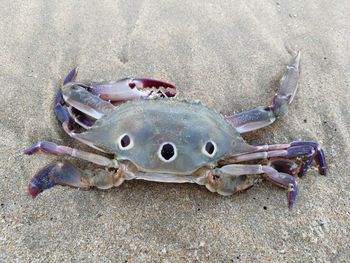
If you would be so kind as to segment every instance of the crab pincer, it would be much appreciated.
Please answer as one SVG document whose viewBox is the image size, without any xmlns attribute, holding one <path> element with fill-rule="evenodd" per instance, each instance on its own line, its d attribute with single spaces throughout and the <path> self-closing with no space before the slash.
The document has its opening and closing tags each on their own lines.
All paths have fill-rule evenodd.
<svg viewBox="0 0 350 263">
<path fill-rule="evenodd" d="M 93 94 L 96 95 L 105 100 L 117 102 L 118 101 L 124 101 L 157 96 L 164 97 L 174 97 L 176 94 L 176 87 L 169 83 L 157 80 L 144 78 L 126 78 L 113 82 L 108 82 L 92 83 L 88 90 Z"/>
<path fill-rule="evenodd" d="M 81 178 L 80 171 L 71 164 L 67 162 L 62 163 L 60 162 L 54 163 L 48 165 L 40 170 L 36 174 L 31 180 L 28 187 L 28 192 L 31 197 L 34 198 L 38 195 L 44 191 L 53 187 L 57 185 L 70 185 L 71 187 L 88 188 L 89 186 L 88 184 L 84 184 L 80 179 Z"/>
</svg>

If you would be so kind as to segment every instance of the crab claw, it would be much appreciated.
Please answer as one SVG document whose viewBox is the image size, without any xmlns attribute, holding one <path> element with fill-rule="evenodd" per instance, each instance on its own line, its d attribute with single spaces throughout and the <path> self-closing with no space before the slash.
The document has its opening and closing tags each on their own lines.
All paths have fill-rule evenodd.
<svg viewBox="0 0 350 263">
<path fill-rule="evenodd" d="M 57 163 L 52 163 L 46 166 L 39 171 L 31 180 L 28 187 L 28 192 L 31 197 L 34 198 L 44 191 L 53 187 L 57 185 L 61 185 L 63 186 L 67 185 L 72 187 L 85 188 L 91 187 L 85 181 L 81 180 L 82 176 L 82 172 L 70 163 L 66 162 L 63 163 L 59 162 Z"/>
<path fill-rule="evenodd" d="M 176 87 L 169 83 L 157 80 L 152 79 L 136 78 L 127 78 L 112 82 L 105 82 L 93 83 L 89 89 L 92 94 L 97 95 L 101 98 L 105 100 L 116 101 L 123 101 L 151 97 L 174 97 L 176 94 Z"/>
<path fill-rule="evenodd" d="M 31 180 L 28 187 L 28 192 L 31 197 L 34 198 L 42 192 L 47 189 L 49 189 L 55 186 L 56 184 L 52 181 L 49 178 L 50 173 L 54 168 L 57 164 L 52 163 L 41 169 Z"/>
<path fill-rule="evenodd" d="M 133 84 L 129 84 L 130 88 L 134 84 L 135 84 L 137 88 L 141 88 L 145 89 L 149 88 L 153 88 L 155 92 L 159 94 L 163 97 L 174 97 L 176 94 L 176 87 L 172 84 L 166 82 L 153 79 L 149 79 L 143 78 L 145 79 L 140 78 L 142 79 L 133 79 Z"/>
</svg>

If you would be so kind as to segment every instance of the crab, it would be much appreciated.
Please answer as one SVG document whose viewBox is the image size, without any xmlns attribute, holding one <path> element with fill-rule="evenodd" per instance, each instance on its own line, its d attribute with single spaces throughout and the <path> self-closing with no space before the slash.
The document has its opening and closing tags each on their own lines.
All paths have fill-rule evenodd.
<svg viewBox="0 0 350 263">
<path fill-rule="evenodd" d="M 83 170 L 76 167 L 68 161 L 54 162 L 41 169 L 30 181 L 28 191 L 33 198 L 42 192 L 57 185 L 86 189 L 92 188 L 107 189 L 121 185 L 126 180 L 138 179 L 169 183 L 194 183 L 205 186 L 211 191 L 225 196 L 251 188 L 262 176 L 273 184 L 287 190 L 288 205 L 291 209 L 295 202 L 298 190 L 297 177 L 302 177 L 315 159 L 320 175 L 326 175 L 326 164 L 324 152 L 317 143 L 309 141 L 295 141 L 288 143 L 265 145 L 249 145 L 240 134 L 265 127 L 284 115 L 296 92 L 299 75 L 300 51 L 286 70 L 280 82 L 279 90 L 274 98 L 271 106 L 255 108 L 235 114 L 224 116 L 208 108 L 199 102 L 175 99 L 176 89 L 174 85 L 160 80 L 140 78 L 127 78 L 116 81 L 106 82 L 76 81 L 77 68 L 73 69 L 66 77 L 56 96 L 54 111 L 64 130 L 69 136 L 97 150 L 102 154 L 88 152 L 46 141 L 39 141 L 23 152 L 29 155 L 39 152 L 48 154 L 73 156 L 97 164 L 96 170 Z"/>
</svg>

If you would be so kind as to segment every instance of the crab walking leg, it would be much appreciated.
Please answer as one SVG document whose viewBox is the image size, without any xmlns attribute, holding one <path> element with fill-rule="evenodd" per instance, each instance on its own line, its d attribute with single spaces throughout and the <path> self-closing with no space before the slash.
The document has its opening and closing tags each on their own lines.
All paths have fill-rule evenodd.
<svg viewBox="0 0 350 263">
<path fill-rule="evenodd" d="M 308 146 L 294 146 L 296 147 L 291 147 L 285 150 L 277 150 L 266 152 L 259 152 L 240 155 L 233 158 L 233 162 L 236 163 L 260 159 L 267 159 L 275 157 L 294 158 L 299 157 L 306 158 L 306 160 L 303 164 L 299 171 L 299 177 L 303 176 L 311 164 L 313 159 L 314 159 L 315 153 L 314 149 L 312 147 Z"/>
<path fill-rule="evenodd" d="M 65 105 L 65 102 L 63 98 L 62 91 L 63 90 L 59 89 L 56 95 L 55 100 L 55 104 L 54 111 L 58 120 L 62 123 L 66 121 L 71 128 L 75 122 L 75 120 L 71 113 L 71 111 L 70 113 Z M 63 85 L 64 85 L 72 81 L 74 81 L 77 75 L 77 68 L 74 68 L 66 77 L 64 81 L 63 80 Z"/>
<path fill-rule="evenodd" d="M 288 105 L 291 103 L 296 93 L 298 84 L 300 61 L 300 50 L 294 59 L 293 63 L 287 66 L 287 69 L 285 73 L 280 82 L 280 87 L 278 92 L 274 97 L 272 105 L 267 107 L 259 107 L 246 111 L 232 115 L 226 116 L 226 119 L 230 121 L 234 126 L 238 132 L 243 133 L 251 131 L 262 128 L 269 125 L 275 121 L 277 117 L 282 117 L 286 114 Z"/>
<path fill-rule="evenodd" d="M 67 121 L 69 127 L 72 129 L 73 125 L 76 124 L 86 129 L 88 129 L 92 126 L 94 122 L 85 116 L 77 116 L 73 113 L 73 109 L 72 106 L 66 106 L 66 102 L 64 101 L 63 96 L 62 89 L 59 89 L 56 95 L 55 100 L 55 105 L 54 109 L 57 119 L 62 123 L 66 122 Z M 66 77 L 64 81 L 63 80 L 63 85 L 65 85 L 70 82 L 75 81 L 78 72 L 77 68 L 74 68 Z"/>
<path fill-rule="evenodd" d="M 279 172 L 286 173 L 294 176 L 298 176 L 300 173 L 300 171 L 301 167 L 295 161 L 288 159 L 280 157 L 277 157 L 273 158 L 269 158 L 267 164 L 275 169 Z"/>
<path fill-rule="evenodd" d="M 46 141 L 41 141 L 24 150 L 24 154 L 31 155 L 38 152 L 42 152 L 47 154 L 58 155 L 60 156 L 65 155 L 71 155 L 69 156 L 80 158 L 99 165 L 117 169 L 119 166 L 116 160 L 112 159 L 99 155 L 83 151 L 69 147 L 65 146 L 58 145 L 54 143 Z"/>
<path fill-rule="evenodd" d="M 55 100 L 55 104 L 54 111 L 58 120 L 62 123 L 62 124 L 66 122 L 70 129 L 71 131 L 73 128 L 74 124 L 78 124 L 80 126 L 85 129 L 89 129 L 93 125 L 94 121 L 93 121 L 85 115 L 76 116 L 73 111 L 73 107 L 71 106 L 66 106 L 64 100 L 62 96 L 62 92 L 60 89 L 57 93 Z"/>
<path fill-rule="evenodd" d="M 124 179 L 125 171 L 123 164 L 117 171 L 109 171 L 102 169 L 97 169 L 93 171 L 87 170 L 81 170 L 77 168 L 69 162 L 58 162 L 56 163 L 52 163 L 45 167 L 40 170 L 31 180 L 28 187 L 28 191 L 30 195 L 34 198 L 40 193 L 57 185 L 67 186 L 85 189 L 92 187 L 96 187 L 100 189 L 107 189 L 118 186 L 123 183 Z"/>
<path fill-rule="evenodd" d="M 76 67 L 72 69 L 68 74 L 63 82 L 63 85 L 67 84 L 67 83 L 75 81 L 78 73 L 78 67 Z"/>
<path fill-rule="evenodd" d="M 74 82 L 78 73 L 77 68 L 72 69 L 63 82 L 63 87 L 60 89 L 58 91 L 55 98 L 55 105 L 54 110 L 57 118 L 62 124 L 66 122 L 70 130 L 72 130 L 75 123 L 82 127 L 86 129 L 90 128 L 94 124 L 91 120 L 85 116 L 81 116 L 77 117 L 73 112 L 73 107 L 74 107 L 81 112 L 96 119 L 98 119 L 107 113 L 114 109 L 114 107 L 112 104 L 101 99 L 97 96 L 95 96 L 88 92 L 85 88 L 87 88 L 84 83 L 78 83 Z"/>
<path fill-rule="evenodd" d="M 245 175 L 254 174 L 266 174 L 266 178 L 274 184 L 285 189 L 288 189 L 288 198 L 289 208 L 292 208 L 295 201 L 298 190 L 298 186 L 293 176 L 284 173 L 280 173 L 272 167 L 264 165 L 251 165 L 234 164 L 230 165 L 227 165 L 215 170 L 207 175 L 205 186 L 211 191 L 215 191 L 219 193 L 219 194 L 228 195 L 235 193 L 235 192 L 244 190 L 248 188 L 254 184 L 248 181 Z"/>
<path fill-rule="evenodd" d="M 70 116 L 74 121 L 77 124 L 81 127 L 85 129 L 90 129 L 93 125 L 95 121 L 90 118 L 84 114 L 75 109 L 71 106 L 69 106 L 68 105 L 67 110 Z M 78 114 L 76 113 L 79 112 Z"/>
<path fill-rule="evenodd" d="M 266 159 L 275 157 L 294 158 L 300 157 L 306 159 L 299 171 L 300 178 L 306 171 L 311 164 L 314 159 L 321 175 L 326 175 L 326 164 L 324 152 L 318 144 L 314 142 L 306 141 L 295 141 L 289 144 L 285 144 L 263 145 L 255 146 L 256 151 L 251 153 L 244 154 L 233 157 L 230 161 L 236 163 L 246 161 L 261 159 Z"/>
</svg>

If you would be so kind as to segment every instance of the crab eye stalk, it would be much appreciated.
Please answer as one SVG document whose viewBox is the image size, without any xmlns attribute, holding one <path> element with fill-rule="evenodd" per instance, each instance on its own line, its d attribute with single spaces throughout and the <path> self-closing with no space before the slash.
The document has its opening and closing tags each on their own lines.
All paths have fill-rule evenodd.
<svg viewBox="0 0 350 263">
<path fill-rule="evenodd" d="M 213 141 L 207 141 L 202 148 L 202 153 L 207 156 L 210 157 L 214 157 L 215 153 L 216 155 L 217 150 L 217 146 L 215 142 Z"/>
<path fill-rule="evenodd" d="M 177 155 L 177 151 L 176 147 L 173 143 L 169 142 L 164 142 L 166 143 L 161 144 L 160 148 L 159 146 L 158 156 L 161 161 L 166 162 L 170 162 L 176 159 Z"/>
<path fill-rule="evenodd" d="M 118 144 L 120 149 L 123 150 L 127 150 L 131 149 L 134 145 L 134 143 L 132 139 L 129 134 L 124 133 L 126 134 L 121 135 L 118 140 Z"/>
</svg>

